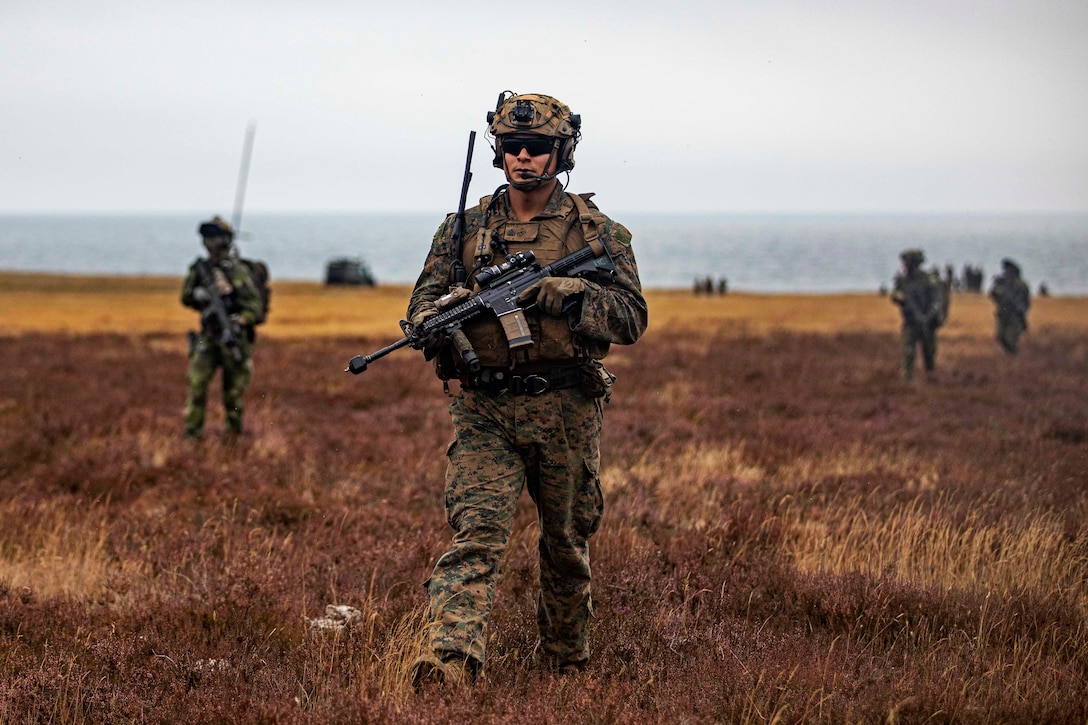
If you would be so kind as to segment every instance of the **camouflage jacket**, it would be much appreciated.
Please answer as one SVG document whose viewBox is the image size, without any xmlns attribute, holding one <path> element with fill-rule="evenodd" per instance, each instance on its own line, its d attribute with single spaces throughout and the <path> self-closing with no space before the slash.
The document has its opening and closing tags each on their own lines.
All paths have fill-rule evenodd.
<svg viewBox="0 0 1088 725">
<path fill-rule="evenodd" d="M 603 224 L 596 230 L 616 266 L 615 280 L 608 284 L 588 280 L 579 311 L 561 324 L 581 358 L 600 359 L 607 355 L 610 344 L 632 344 L 641 336 L 647 326 L 647 306 L 643 297 L 629 231 L 622 225 L 601 214 L 591 205 Z M 417 280 L 408 307 L 408 318 L 449 291 L 454 215 L 450 214 L 435 233 L 422 271 Z M 534 238 L 520 239 L 524 247 L 531 249 L 546 236 L 545 229 L 568 228 L 565 236 L 569 240 L 576 236 L 578 248 L 585 245 L 574 203 L 558 183 L 545 209 L 533 222 L 539 222 L 540 233 Z M 529 353 L 528 362 L 547 362 L 559 354 L 560 346 L 538 338 L 539 331 L 556 333 L 555 318 L 545 319 L 545 314 L 534 308 L 525 313 L 535 341 Z M 466 211 L 462 257 L 470 260 L 481 236 L 480 232 L 491 197 L 485 197 L 477 206 Z M 503 193 L 491 205 L 487 230 L 502 239 L 508 227 L 527 225 L 510 220 L 508 200 Z M 473 326 L 465 325 L 465 333 L 476 346 Z M 485 351 L 477 350 L 485 364 L 493 364 L 485 359 Z M 539 252 L 537 257 L 547 263 L 545 255 Z M 502 350 L 503 359 L 510 353 Z M 495 322 L 483 321 L 481 326 Z M 503 261 L 500 255 L 494 262 Z"/>
<path fill-rule="evenodd" d="M 930 330 L 937 326 L 941 313 L 941 300 L 942 294 L 940 279 L 920 268 L 908 273 L 895 275 L 891 300 L 900 307 L 904 324 L 909 324 L 921 329 Z"/>
<path fill-rule="evenodd" d="M 217 262 L 207 261 L 208 266 L 213 275 L 217 277 L 221 273 L 231 288 L 231 293 L 221 296 L 227 314 L 232 316 L 236 315 L 243 326 L 251 327 L 260 314 L 261 307 L 260 294 L 254 281 L 245 266 L 229 258 Z M 205 309 L 193 299 L 193 291 L 198 285 L 196 267 L 197 261 L 190 265 L 182 290 L 181 301 L 184 306 L 200 311 Z M 210 321 L 202 315 L 202 326 L 206 328 Z"/>
<path fill-rule="evenodd" d="M 997 315 L 1004 318 L 1025 317 L 1030 305 L 1030 291 L 1028 286 L 1020 276 L 1002 274 L 994 278 L 990 296 L 997 305 Z"/>
</svg>

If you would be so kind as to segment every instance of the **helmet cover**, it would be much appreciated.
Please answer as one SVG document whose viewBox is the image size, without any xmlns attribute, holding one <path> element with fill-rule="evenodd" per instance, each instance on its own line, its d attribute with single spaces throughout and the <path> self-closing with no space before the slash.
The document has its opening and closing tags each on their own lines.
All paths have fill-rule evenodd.
<svg viewBox="0 0 1088 725">
<path fill-rule="evenodd" d="M 535 135 L 561 139 L 558 171 L 568 171 L 574 168 L 573 152 L 580 138 L 580 115 L 571 113 L 569 108 L 553 97 L 541 94 L 515 94 L 509 91 L 505 91 L 499 95 L 495 111 L 487 113 L 488 133 L 496 139 L 509 135 Z M 502 168 L 502 157 L 501 144 L 495 143 L 494 167 Z"/>
</svg>

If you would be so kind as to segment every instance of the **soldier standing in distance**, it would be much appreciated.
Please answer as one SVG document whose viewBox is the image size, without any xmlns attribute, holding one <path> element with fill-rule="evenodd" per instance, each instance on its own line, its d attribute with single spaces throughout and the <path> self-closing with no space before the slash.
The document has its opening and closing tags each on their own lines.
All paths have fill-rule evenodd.
<svg viewBox="0 0 1088 725">
<path fill-rule="evenodd" d="M 241 435 L 243 428 L 244 396 L 253 373 L 252 354 L 254 339 L 254 325 L 261 315 L 261 302 L 258 289 L 247 267 L 238 261 L 233 245 L 234 232 L 229 223 L 218 216 L 200 225 L 198 230 L 209 256 L 206 260 L 199 259 L 190 266 L 181 295 L 181 304 L 201 312 L 201 334 L 190 333 L 190 362 L 188 372 L 188 390 L 184 410 L 185 434 L 188 439 L 202 438 L 209 384 L 217 368 L 222 368 L 222 386 L 226 436 L 231 439 Z M 203 284 L 198 268 L 201 264 L 210 275 L 209 284 Z M 216 315 L 217 305 L 212 296 L 219 300 L 222 318 Z"/>
<path fill-rule="evenodd" d="M 891 301 L 900 307 L 902 318 L 901 328 L 903 372 L 904 380 L 913 381 L 916 346 L 921 346 L 925 371 L 929 376 L 935 369 L 937 338 L 936 331 L 942 322 L 942 292 L 940 280 L 922 269 L 925 254 L 919 249 L 908 249 L 900 254 L 903 270 L 894 279 Z"/>
<path fill-rule="evenodd" d="M 1026 282 L 1022 279 L 1020 267 L 1011 259 L 1005 258 L 1002 262 L 1003 273 L 995 277 L 989 294 L 996 306 L 995 312 L 996 322 L 996 339 L 1005 351 L 1013 355 L 1017 354 L 1019 337 L 1028 327 L 1026 315 L 1030 305 L 1030 290 Z"/>
<path fill-rule="evenodd" d="M 540 533 L 537 664 L 564 673 L 578 670 L 588 662 L 587 629 L 592 610 L 588 539 L 599 527 L 604 505 L 599 479 L 599 442 L 604 408 L 614 379 L 601 364 L 611 344 L 632 344 L 643 334 L 648 318 L 628 230 L 601 213 L 588 197 L 567 193 L 556 175 L 574 168 L 573 152 L 580 137 L 580 118 L 551 96 L 504 92 L 487 120 L 495 151 L 493 165 L 503 170 L 508 181 L 466 213 L 462 250 L 452 248 L 453 214 L 438 229 L 407 308 L 410 322 L 419 324 L 437 312 L 436 302 L 451 289 L 451 270 L 463 263 L 469 289 L 478 271 L 516 253 L 532 251 L 543 266 L 586 246 L 588 236 L 600 239 L 615 264 L 615 279 L 546 277 L 522 296 L 534 344 L 511 351 L 501 325 L 494 317 L 466 324 L 463 330 L 483 367 L 471 373 L 455 355 L 437 354 L 439 378 L 459 378 L 462 387 L 449 406 L 456 437 L 448 447 L 445 495 L 447 521 L 454 531 L 451 547 L 437 562 L 427 582 L 429 623 L 422 655 L 413 663 L 411 675 L 415 688 L 437 681 L 467 686 L 475 681 L 484 666 L 487 629 L 501 562 L 511 534 L 518 500 L 525 487 L 537 508 Z M 428 341 L 431 354 L 444 347 L 442 339 Z"/>
</svg>

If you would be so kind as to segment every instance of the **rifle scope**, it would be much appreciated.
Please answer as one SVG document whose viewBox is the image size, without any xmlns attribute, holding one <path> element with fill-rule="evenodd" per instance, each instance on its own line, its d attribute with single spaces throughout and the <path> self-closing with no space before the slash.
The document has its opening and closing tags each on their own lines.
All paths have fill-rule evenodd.
<svg viewBox="0 0 1088 725">
<path fill-rule="evenodd" d="M 476 279 L 477 283 L 481 288 L 489 285 L 492 281 L 513 270 L 527 267 L 534 263 L 535 259 L 535 254 L 531 251 L 520 252 L 507 258 L 507 261 L 496 265 L 485 267 L 478 272 Z"/>
</svg>

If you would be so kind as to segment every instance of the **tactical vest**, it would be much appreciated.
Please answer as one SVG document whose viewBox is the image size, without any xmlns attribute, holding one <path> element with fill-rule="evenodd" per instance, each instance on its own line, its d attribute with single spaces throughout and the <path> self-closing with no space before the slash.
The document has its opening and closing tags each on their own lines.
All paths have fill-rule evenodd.
<svg viewBox="0 0 1088 725">
<path fill-rule="evenodd" d="M 483 224 L 475 234 L 466 236 L 462 257 L 465 268 L 470 270 L 505 260 L 492 244 L 492 239 L 505 245 L 507 255 L 532 250 L 539 265 L 546 266 L 585 246 L 602 231 L 607 220 L 588 200 L 593 194 L 577 195 L 564 192 L 557 214 L 525 222 L 506 216 L 505 203 L 496 203 L 491 210 L 492 196 L 482 198 L 480 208 L 485 210 Z M 493 316 L 486 316 L 465 325 L 463 329 L 484 367 L 505 367 L 553 363 L 568 364 L 603 358 L 609 349 L 607 343 L 585 339 L 573 334 L 567 317 L 551 316 L 533 308 L 525 313 L 534 344 L 511 352 L 501 325 Z"/>
</svg>

